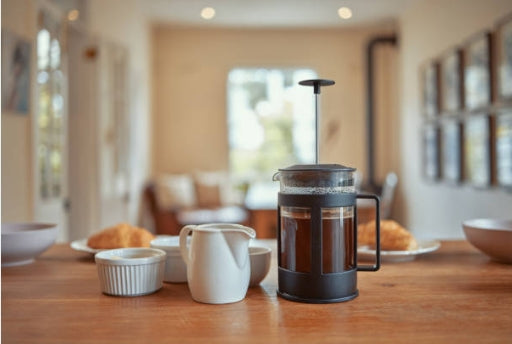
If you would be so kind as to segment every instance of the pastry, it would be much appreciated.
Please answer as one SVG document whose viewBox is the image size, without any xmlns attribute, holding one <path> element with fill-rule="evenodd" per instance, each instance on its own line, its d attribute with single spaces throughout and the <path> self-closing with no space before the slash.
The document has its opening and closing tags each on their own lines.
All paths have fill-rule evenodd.
<svg viewBox="0 0 512 344">
<path fill-rule="evenodd" d="M 150 241 L 154 239 L 154 235 L 145 229 L 133 226 L 126 223 L 121 223 L 115 226 L 107 228 L 91 236 L 88 240 L 87 245 L 92 248 L 97 249 L 109 249 L 131 247 L 150 247 Z"/>
<path fill-rule="evenodd" d="M 380 223 L 380 242 L 382 250 L 398 251 L 413 250 L 417 248 L 417 243 L 412 234 L 399 224 L 392 220 L 382 220 Z M 375 243 L 376 239 L 375 234 L 376 221 L 372 221 L 358 226 L 358 245 L 367 245 L 374 249 L 376 245 Z"/>
</svg>

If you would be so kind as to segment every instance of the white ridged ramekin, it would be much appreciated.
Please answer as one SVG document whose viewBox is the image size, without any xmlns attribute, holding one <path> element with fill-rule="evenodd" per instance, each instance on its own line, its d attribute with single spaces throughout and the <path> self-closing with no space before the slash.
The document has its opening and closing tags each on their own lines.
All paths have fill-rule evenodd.
<svg viewBox="0 0 512 344">
<path fill-rule="evenodd" d="M 122 296 L 134 296 L 150 294 L 158 290 L 162 287 L 164 274 L 166 253 L 160 249 L 150 248 L 123 248 L 98 252 L 95 256 L 99 279 L 102 292 L 109 295 Z"/>
</svg>

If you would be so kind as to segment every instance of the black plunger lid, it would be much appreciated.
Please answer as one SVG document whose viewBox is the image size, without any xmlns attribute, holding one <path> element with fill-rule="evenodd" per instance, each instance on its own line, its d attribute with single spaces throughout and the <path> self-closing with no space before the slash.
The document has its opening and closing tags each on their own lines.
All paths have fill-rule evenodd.
<svg viewBox="0 0 512 344">
<path fill-rule="evenodd" d="M 284 168 L 279 169 L 279 171 L 293 171 L 297 172 L 302 171 L 311 171 L 332 172 L 352 172 L 356 170 L 355 168 L 342 165 L 338 164 L 306 164 L 302 165 L 298 164 L 299 165 L 294 165 Z"/>
<path fill-rule="evenodd" d="M 350 186 L 354 186 L 353 173 L 356 169 L 337 164 L 317 164 L 313 165 L 293 165 L 286 168 L 279 169 L 278 174 L 281 176 L 278 178 L 285 187 L 293 187 L 322 188 L 329 187 Z"/>
<path fill-rule="evenodd" d="M 313 86 L 314 88 L 314 93 L 319 95 L 320 91 L 320 87 L 323 86 L 330 86 L 335 84 L 336 83 L 332 80 L 324 79 L 313 79 L 309 80 L 304 80 L 299 82 L 300 85 L 307 86 Z"/>
</svg>

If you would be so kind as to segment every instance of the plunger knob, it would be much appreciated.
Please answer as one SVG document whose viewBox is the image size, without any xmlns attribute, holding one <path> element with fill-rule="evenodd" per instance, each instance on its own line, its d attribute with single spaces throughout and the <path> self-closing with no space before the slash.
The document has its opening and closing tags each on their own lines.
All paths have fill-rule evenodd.
<svg viewBox="0 0 512 344">
<path fill-rule="evenodd" d="M 313 79 L 309 80 L 304 80 L 299 82 L 300 85 L 307 86 L 313 86 L 314 88 L 314 93 L 316 94 L 320 94 L 320 87 L 323 86 L 330 86 L 335 84 L 336 83 L 332 80 L 324 79 Z"/>
</svg>

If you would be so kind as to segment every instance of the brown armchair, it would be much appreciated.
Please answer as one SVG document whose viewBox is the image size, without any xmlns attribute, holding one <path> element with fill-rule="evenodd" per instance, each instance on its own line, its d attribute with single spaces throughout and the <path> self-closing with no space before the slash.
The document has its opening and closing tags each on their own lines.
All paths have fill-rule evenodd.
<svg viewBox="0 0 512 344">
<path fill-rule="evenodd" d="M 189 224 L 220 223 L 237 223 L 245 225 L 250 225 L 250 220 L 249 211 L 242 205 L 225 205 L 210 207 L 202 207 L 198 206 L 188 207 L 181 207 L 177 206 L 169 209 L 164 209 L 159 205 L 156 193 L 156 186 L 154 182 L 150 182 L 146 186 L 143 193 L 144 201 L 147 209 L 154 225 L 155 234 L 178 235 L 182 227 Z"/>
<path fill-rule="evenodd" d="M 150 215 L 153 221 L 156 234 L 178 235 L 181 228 L 176 216 L 177 212 L 175 211 L 163 210 L 159 207 L 156 196 L 156 190 L 155 184 L 151 182 L 147 184 L 144 190 L 143 195 L 144 201 L 146 205 Z"/>
</svg>

